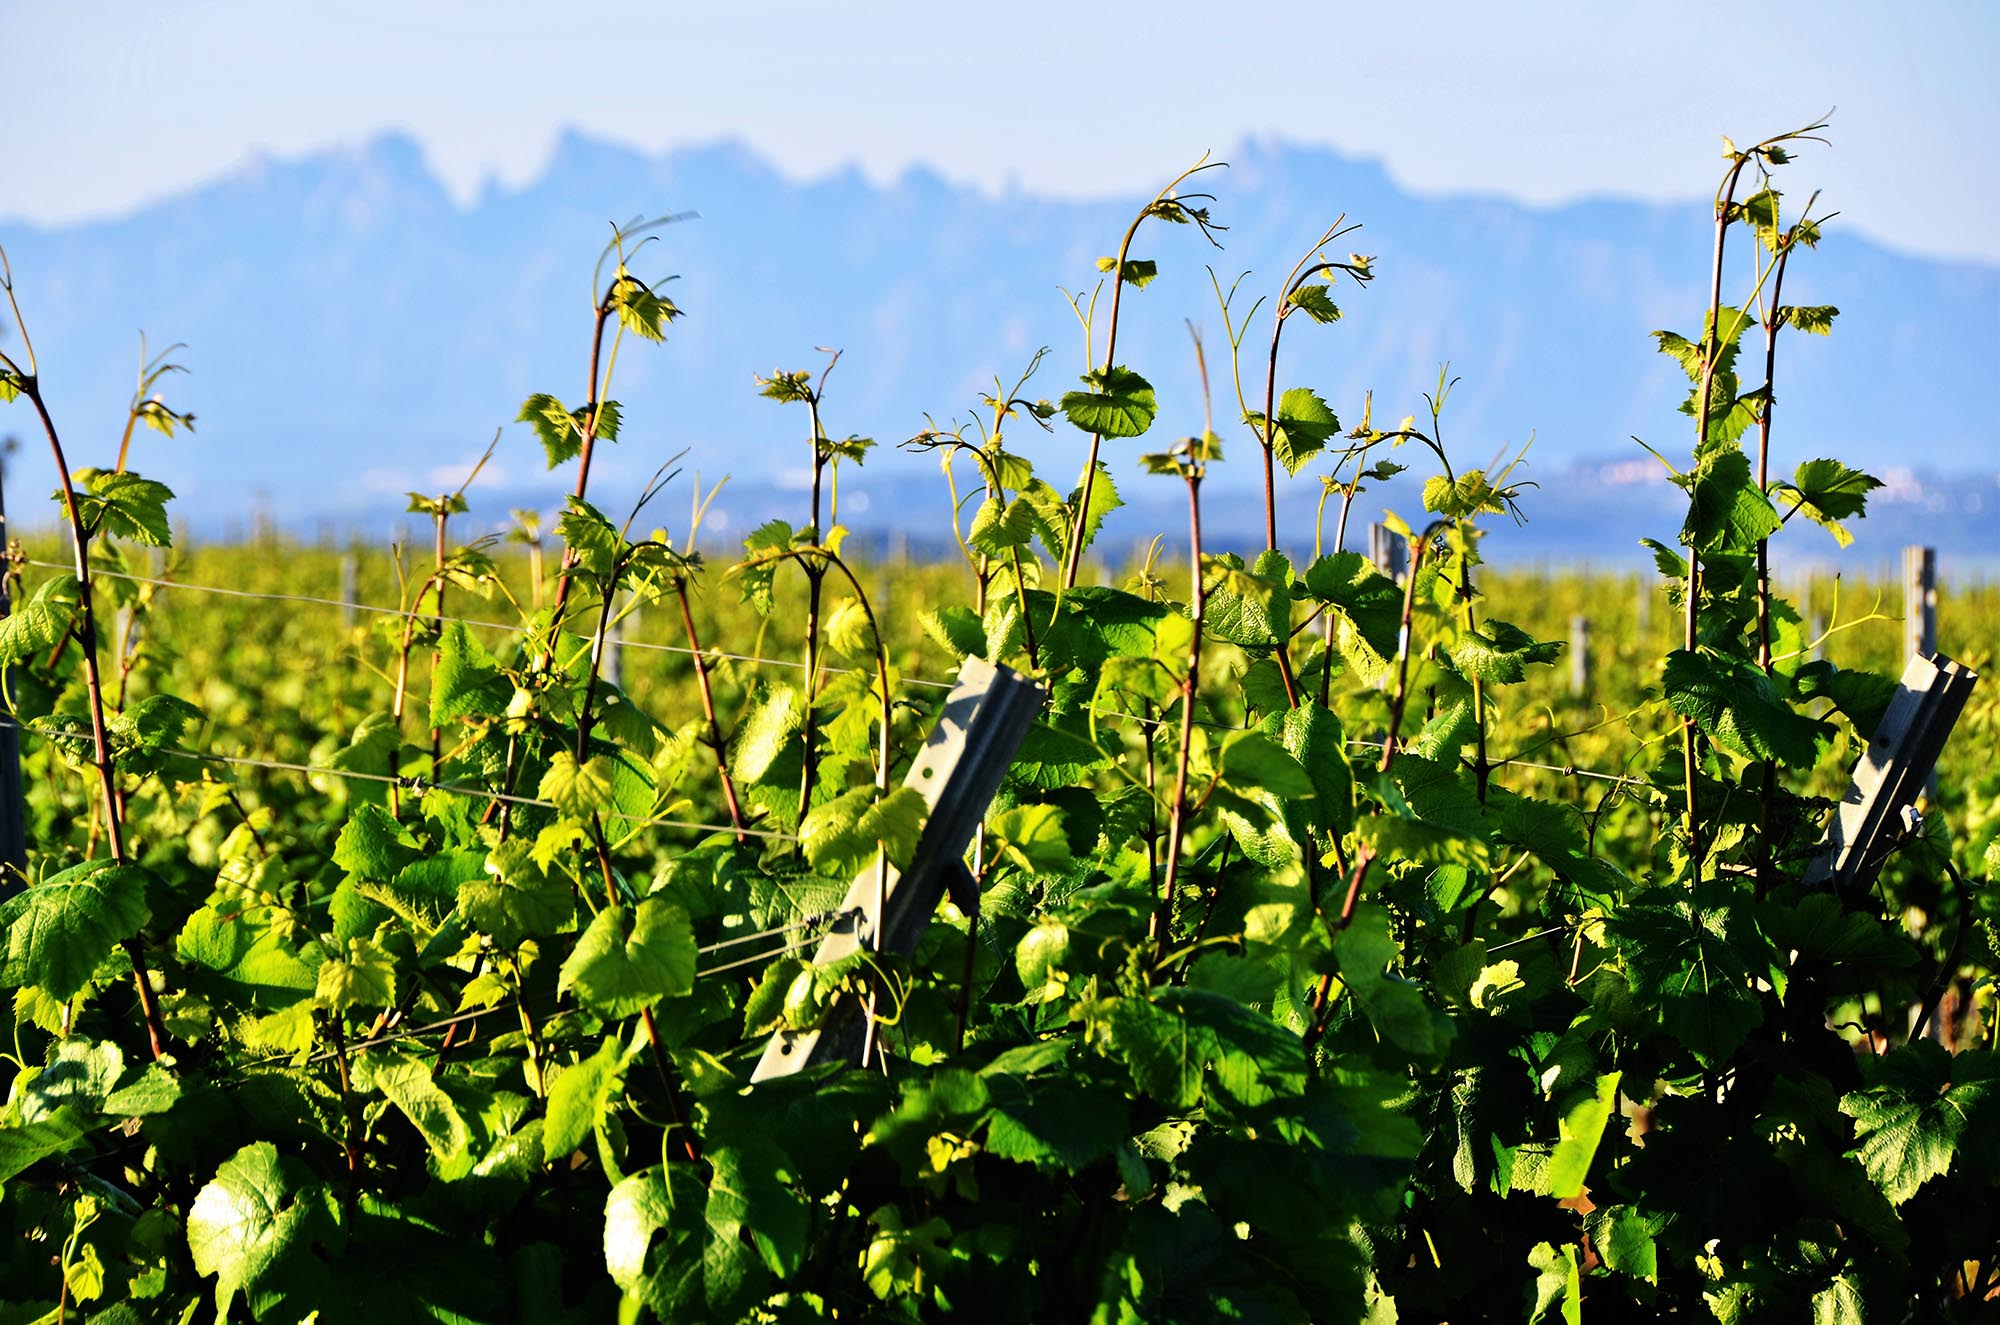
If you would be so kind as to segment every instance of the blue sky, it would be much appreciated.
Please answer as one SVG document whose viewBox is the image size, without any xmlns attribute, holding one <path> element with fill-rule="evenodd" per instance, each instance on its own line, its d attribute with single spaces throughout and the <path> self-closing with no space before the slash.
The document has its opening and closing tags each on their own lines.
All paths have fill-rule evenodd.
<svg viewBox="0 0 2000 1325">
<path fill-rule="evenodd" d="M 0 192 L 0 218 L 52 223 L 118 214 L 225 172 L 260 154 L 290 156 L 395 128 L 410 132 L 461 198 L 490 178 L 530 178 L 566 125 L 650 150 L 734 137 L 798 176 L 855 164 L 879 178 L 922 163 L 957 181 L 1071 197 L 1134 191 L 1192 152 L 1267 133 L 1380 159 L 1403 186 L 1430 193 L 1484 192 L 1547 204 L 1593 195 L 1682 200 L 1712 188 L 1717 135 L 1775 133 L 1835 107 L 1832 148 L 1819 153 L 1812 172 L 1855 230 L 1908 252 L 2000 262 L 2000 187 L 1990 143 L 2000 119 L 2000 6 L 1977 3 L 1769 5 L 1770 35 L 1756 31 L 1757 8 L 1692 1 L 1641 7 L 1597 2 L 1357 5 L 1272 3 L 1081 6 L 1070 0 L 1017 0 L 1003 5 L 877 0 L 838 4 L 524 3 L 519 0 L 350 0 L 338 5 L 217 0 L 59 4 L 0 0 L 9 54 L 0 105 L 11 162 Z"/>
</svg>

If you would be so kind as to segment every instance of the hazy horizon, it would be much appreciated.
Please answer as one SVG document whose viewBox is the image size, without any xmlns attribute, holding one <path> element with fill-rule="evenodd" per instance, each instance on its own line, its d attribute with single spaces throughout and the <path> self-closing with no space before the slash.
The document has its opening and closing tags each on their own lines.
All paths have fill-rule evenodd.
<svg viewBox="0 0 2000 1325">
<path fill-rule="evenodd" d="M 1783 132 L 1832 110 L 1831 146 L 1808 146 L 1814 172 L 1856 232 L 1913 254 L 2000 259 L 2000 183 L 1980 163 L 2000 101 L 1989 58 L 2000 45 L 2000 10 L 1970 0 L 1926 6 L 1922 19 L 1848 0 L 1818 6 L 1811 21 L 1761 33 L 1719 0 L 1648 11 L 1556 0 L 1517 10 L 1420 3 L 1368 14 L 1365 28 L 1298 0 L 1264 0 L 1227 23 L 1186 0 L 1151 7 L 1146 24 L 1043 0 L 1022 0 L 999 15 L 899 0 L 827 9 L 784 0 L 758 11 L 661 9 L 632 0 L 597 0 L 557 14 L 522 0 L 437 0 L 419 7 L 364 0 L 329 11 L 203 0 L 164 9 L 124 0 L 89 7 L 33 6 L 10 15 L 10 45 L 46 56 L 12 68 L 11 104 L 21 113 L 0 218 L 54 225 L 113 218 L 234 172 L 261 153 L 286 160 L 389 130 L 408 132 L 456 199 L 474 198 L 490 178 L 515 187 L 539 175 L 566 126 L 649 153 L 723 139 L 741 140 L 798 183 L 854 164 L 877 184 L 921 163 L 953 183 L 1075 200 L 1127 194 L 1152 180 L 1158 161 L 1267 134 L 1380 162 L 1401 190 L 1422 196 L 1492 195 L 1535 206 L 1599 197 L 1676 202 L 1709 194 L 1720 137 Z M 1756 77 L 1688 79 L 1722 51 L 1749 62 Z M 548 76 L 596 67 L 615 36 L 619 77 Z M 1291 36 L 1289 76 L 1270 76 L 1273 34 Z M 1202 32 L 1201 62 L 1191 63 L 1181 35 Z M 1236 94 L 1254 72 L 1256 96 Z"/>
<path fill-rule="evenodd" d="M 932 416 L 960 418 L 995 373 L 1014 373 L 1038 344 L 1054 348 L 1029 394 L 1060 395 L 1080 368 L 1076 324 L 1056 289 L 1094 281 L 1094 255 L 1114 245 L 1138 198 L 1067 202 L 1020 190 L 997 198 L 915 166 L 884 187 L 849 169 L 798 183 L 753 149 L 732 142 L 649 154 L 570 130 L 539 177 L 456 200 L 411 134 L 389 130 L 361 144 L 260 163 L 119 220 L 47 229 L 1 224 L 66 432 L 85 440 L 121 426 L 137 344 L 121 323 L 189 344 L 170 399 L 199 415 L 193 438 L 142 437 L 134 463 L 175 487 L 196 529 L 220 530 L 261 500 L 285 527 L 383 533 L 408 488 L 452 488 L 499 424 L 503 449 L 475 492 L 484 519 L 520 504 L 549 510 L 567 488 L 514 415 L 530 390 L 571 390 L 580 371 L 582 285 L 608 219 L 683 207 L 703 214 L 647 253 L 689 312 L 663 349 L 633 346 L 618 370 L 631 435 L 599 459 L 593 484 L 612 506 L 672 451 L 691 446 L 690 470 L 737 476 L 716 515 L 738 534 L 791 507 L 795 419 L 754 392 L 753 373 L 817 366 L 816 344 L 846 348 L 828 427 L 878 438 L 867 468 L 844 478 L 849 523 L 871 530 L 917 503 L 925 521 L 947 514 L 934 464 L 893 449 Z M 1672 538 L 1672 490 L 1631 437 L 1683 450 L 1679 372 L 1653 350 L 1651 329 L 1688 326 L 1705 290 L 1704 205 L 1601 200 L 1540 207 L 1487 196 L 1421 197 L 1401 189 L 1383 164 L 1266 136 L 1233 146 L 1215 184 L 1223 252 L 1169 228 L 1142 237 L 1162 275 L 1128 300 L 1120 356 L 1153 376 L 1162 416 L 1147 439 L 1107 449 L 1128 503 L 1107 537 L 1174 528 L 1173 495 L 1137 475 L 1132 457 L 1185 431 L 1198 409 L 1182 318 L 1222 335 L 1205 262 L 1259 290 L 1338 209 L 1367 224 L 1353 242 L 1379 257 L 1377 282 L 1343 296 L 1344 322 L 1287 333 L 1285 382 L 1312 385 L 1350 422 L 1372 390 L 1378 419 L 1418 412 L 1444 361 L 1460 379 L 1447 419 L 1464 464 L 1533 438 L 1528 528 L 1495 540 L 1495 558 L 1627 559 L 1639 533 Z M 1790 337 L 1781 358 L 1779 473 L 1809 455 L 1836 454 L 1890 479 L 1855 553 L 1797 553 L 1856 564 L 1915 536 L 1991 561 L 1986 505 L 2000 498 L 1978 396 L 2000 344 L 2000 267 L 1902 256 L 1834 223 L 1824 246 L 1795 266 L 1787 297 L 1843 306 L 1833 338 Z M 1261 522 L 1254 446 L 1220 408 L 1231 456 L 1210 482 L 1219 537 Z M 1080 461 L 1081 435 L 1059 419 L 1052 434 L 1017 429 L 1013 437 L 1065 488 Z M 13 508 L 22 521 L 53 479 L 43 452 L 25 449 Z M 1308 528 L 1319 484 L 1308 472 L 1282 495 L 1287 528 Z M 1363 497 L 1356 521 L 1418 506 L 1409 480 Z M 92 441 L 71 441 L 76 463 L 92 462 Z M 1923 444 L 1904 436 L 1920 414 Z"/>
</svg>

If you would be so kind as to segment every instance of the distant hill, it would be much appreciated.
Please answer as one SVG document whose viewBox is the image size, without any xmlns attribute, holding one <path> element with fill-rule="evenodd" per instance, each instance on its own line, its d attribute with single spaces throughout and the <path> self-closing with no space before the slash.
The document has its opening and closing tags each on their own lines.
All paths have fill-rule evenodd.
<svg viewBox="0 0 2000 1325">
<path fill-rule="evenodd" d="M 583 395 L 590 268 L 610 220 L 669 211 L 699 211 L 644 252 L 641 273 L 679 273 L 671 292 L 688 313 L 664 349 L 627 343 L 612 394 L 625 404 L 625 433 L 600 472 L 607 507 L 681 447 L 705 478 L 735 475 L 719 508 L 733 531 L 797 506 L 805 419 L 755 395 L 753 372 L 820 366 L 819 345 L 846 350 L 828 396 L 827 427 L 883 442 L 862 473 L 843 478 L 844 517 L 860 529 L 936 536 L 948 501 L 933 461 L 893 450 L 931 416 L 967 415 L 995 373 L 1012 378 L 1042 344 L 1053 349 L 1031 392 L 1058 396 L 1084 366 L 1080 329 L 1057 287 L 1088 288 L 1138 201 L 1069 202 L 959 188 L 919 171 L 882 188 L 851 171 L 796 184 L 744 150 L 723 145 L 651 157 L 570 135 L 535 183 L 454 204 L 410 141 L 389 135 L 353 150 L 260 164 L 120 220 L 47 231 L 0 220 L 73 462 L 102 462 L 113 450 L 143 326 L 154 343 L 189 342 L 171 399 L 199 415 L 194 439 L 143 439 L 136 466 L 173 484 L 198 529 L 243 527 L 257 511 L 293 528 L 388 533 L 409 487 L 447 487 L 503 424 L 501 452 L 474 515 L 499 520 L 510 503 L 554 507 L 569 480 L 546 474 L 530 430 L 511 421 L 529 392 Z M 1543 210 L 1488 198 L 1408 196 L 1374 165 L 1276 141 L 1243 144 L 1209 180 L 1226 250 L 1210 249 L 1191 228 L 1149 225 L 1134 253 L 1160 262 L 1161 278 L 1127 295 L 1118 356 L 1160 387 L 1158 437 L 1109 445 L 1132 509 L 1106 535 L 1120 541 L 1176 526 L 1179 499 L 1167 480 L 1140 478 L 1130 458 L 1201 422 L 1184 317 L 1203 325 L 1212 357 L 1225 339 L 1204 263 L 1265 293 L 1335 214 L 1366 223 L 1347 244 L 1378 259 L 1375 286 L 1343 294 L 1344 322 L 1288 329 L 1280 385 L 1312 385 L 1349 421 L 1372 388 L 1378 420 L 1419 412 L 1444 360 L 1460 378 L 1444 420 L 1448 441 L 1468 465 L 1532 436 L 1530 525 L 1494 538 L 1495 555 L 1634 560 L 1639 533 L 1673 534 L 1672 491 L 1649 477 L 1633 434 L 1676 456 L 1689 445 L 1676 368 L 1652 350 L 1651 329 L 1693 330 L 1708 270 L 1704 209 L 1601 201 Z M 2000 268 L 1900 256 L 1838 231 L 1792 266 L 1786 302 L 1839 304 L 1843 314 L 1831 340 L 1794 338 L 1779 360 L 1778 467 L 1832 453 L 1894 478 L 1853 557 L 1875 565 L 1906 539 L 1936 542 L 1959 565 L 2000 554 L 1990 523 L 2000 500 L 1989 396 L 2000 353 Z M 1241 428 L 1223 428 L 1232 450 L 1210 488 L 1219 537 L 1249 539 L 1261 520 L 1253 445 Z M 8 504 L 29 518 L 54 477 L 25 410 L 6 410 L 0 428 L 21 435 Z M 1059 420 L 1052 435 L 1013 434 L 1065 486 L 1081 463 L 1083 436 Z M 1303 479 L 1287 499 L 1287 541 L 1307 547 L 1315 484 Z M 1260 381 L 1267 317 L 1246 341 L 1246 377 Z M 1365 513 L 1417 504 L 1409 491 L 1367 496 Z M 686 487 L 662 500 L 665 519 L 683 513 Z"/>
</svg>

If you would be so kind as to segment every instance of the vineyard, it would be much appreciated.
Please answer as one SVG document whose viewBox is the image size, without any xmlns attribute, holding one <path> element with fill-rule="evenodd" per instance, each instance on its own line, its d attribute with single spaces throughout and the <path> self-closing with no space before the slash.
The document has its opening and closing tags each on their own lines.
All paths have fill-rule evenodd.
<svg viewBox="0 0 2000 1325">
<path fill-rule="evenodd" d="M 477 509 L 476 469 L 453 492 L 410 493 L 412 538 L 394 549 L 191 543 L 146 460 L 196 423 L 173 405 L 175 350 L 141 373 L 123 439 L 101 448 L 61 430 L 34 354 L 35 272 L 7 268 L 0 404 L 24 439 L 52 448 L 59 526 L 7 544 L 0 762 L 17 755 L 25 853 L 1 888 L 0 1322 L 2000 1320 L 2000 706 L 1989 678 L 1945 742 L 1927 795 L 1874 840 L 1844 887 L 1817 870 L 1836 805 L 1868 755 L 1908 662 L 1901 587 L 1786 568 L 1837 559 L 1879 483 L 1787 435 L 1780 383 L 1787 345 L 1834 332 L 1838 309 L 1791 302 L 1827 214 L 1779 187 L 1821 125 L 1725 152 L 1715 200 L 1712 285 L 1662 351 L 1686 371 L 1686 402 L 1641 442 L 1686 500 L 1680 527 L 1640 530 L 1647 575 L 1530 574 L 1493 565 L 1516 523 L 1563 499 L 1486 438 L 1457 439 L 1450 377 L 1419 402 L 1332 401 L 1285 376 L 1303 337 L 1342 337 L 1345 301 L 1391 266 L 1346 251 L 1345 220 L 1302 236 L 1290 272 L 1217 282 L 1179 364 L 1117 357 L 1161 262 L 1227 241 L 1215 167 L 1204 160 L 1107 237 L 1100 282 L 1074 301 L 1088 361 L 1059 373 L 1043 352 L 900 444 L 940 469 L 932 518 L 961 554 L 940 564 L 863 556 L 840 522 L 841 477 L 880 459 L 842 415 L 837 355 L 746 384 L 793 426 L 812 487 L 734 548 L 701 527 L 713 497 L 688 455 L 665 462 L 633 509 L 599 508 L 590 467 L 627 425 L 615 396 L 621 359 L 671 352 L 670 228 L 616 228 L 578 311 L 576 361 L 516 409 L 550 469 L 552 517 Z M 1011 758 L 959 753 L 998 790 L 962 806 L 925 782 L 927 754 L 966 737 L 940 711 L 956 683 L 1032 682 L 1037 699 Z M 1135 562 L 1098 543 L 1122 482 L 1165 485 L 1187 521 Z M 1229 549 L 1204 538 L 1204 483 L 1213 465 L 1251 466 L 1262 481 L 1263 540 Z M 1990 673 L 2000 591 L 1945 577 L 1937 650 Z M 802 1067 L 758 1069 L 774 1035 L 851 1044 Z M 1078 476 L 1038 473 L 1019 444 L 1046 431 L 1074 446 Z M 1202 384 L 1208 416 L 1161 418 L 1151 378 Z M 1315 528 L 1281 528 L 1280 484 L 1321 496 Z M 1422 509 L 1383 515 L 1371 488 L 1422 476 Z M 892 889 L 943 891 L 904 926 L 885 920 Z"/>
</svg>

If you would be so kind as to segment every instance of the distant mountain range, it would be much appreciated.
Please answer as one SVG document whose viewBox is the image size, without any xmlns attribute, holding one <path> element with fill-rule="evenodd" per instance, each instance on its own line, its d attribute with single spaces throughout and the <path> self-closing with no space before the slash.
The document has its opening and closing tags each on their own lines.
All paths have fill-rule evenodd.
<svg viewBox="0 0 2000 1325">
<path fill-rule="evenodd" d="M 949 502 L 934 462 L 893 448 L 934 419 L 966 418 L 996 374 L 1012 379 L 1041 345 L 1052 350 L 1029 393 L 1054 397 L 1074 386 L 1085 348 L 1060 286 L 1087 290 L 1140 200 L 1065 201 L 974 191 L 917 171 L 883 187 L 852 171 L 798 183 L 731 145 L 648 156 L 570 135 L 535 182 L 456 204 L 404 137 L 290 161 L 267 161 L 119 220 L 51 230 L 0 222 L 73 464 L 109 463 L 144 328 L 155 348 L 185 340 L 169 401 L 199 416 L 193 438 L 140 440 L 135 466 L 174 485 L 195 528 L 221 534 L 263 515 L 295 530 L 387 535 L 399 519 L 404 488 L 450 488 L 499 427 L 501 451 L 474 494 L 474 521 L 502 520 L 509 505 L 556 506 L 571 477 L 548 474 L 518 405 L 531 391 L 583 397 L 591 265 L 613 219 L 694 210 L 642 253 L 637 271 L 680 276 L 669 292 L 687 312 L 664 348 L 626 341 L 612 394 L 624 404 L 624 431 L 592 482 L 610 509 L 677 450 L 708 480 L 734 475 L 716 511 L 732 533 L 802 506 L 804 413 L 758 397 L 753 373 L 821 367 L 820 345 L 845 350 L 827 396 L 826 427 L 883 443 L 842 485 L 843 518 L 859 530 L 935 540 Z M 1494 555 L 1637 562 L 1640 534 L 1674 534 L 1673 492 L 1632 435 L 1678 457 L 1689 447 L 1678 372 L 1647 337 L 1656 327 L 1695 331 L 1708 271 L 1706 208 L 1596 201 L 1543 210 L 1485 197 L 1411 197 L 1374 164 L 1261 140 L 1230 152 L 1231 169 L 1204 174 L 1225 250 L 1210 248 L 1192 228 L 1148 223 L 1133 254 L 1159 262 L 1159 280 L 1126 294 L 1118 355 L 1159 387 L 1157 435 L 1106 445 L 1130 505 L 1106 533 L 1115 542 L 1179 528 L 1180 497 L 1170 480 L 1140 477 L 1135 455 L 1200 427 L 1201 407 L 1183 318 L 1202 325 L 1213 362 L 1226 341 L 1206 264 L 1227 284 L 1248 268 L 1239 313 L 1339 213 L 1366 225 L 1346 246 L 1376 257 L 1375 285 L 1339 296 L 1348 317 L 1329 328 L 1289 323 L 1280 386 L 1311 385 L 1350 423 L 1371 389 L 1377 421 L 1420 412 L 1444 361 L 1456 377 L 1443 428 L 1460 462 L 1474 466 L 1530 438 L 1528 524 L 1490 540 Z M 1835 220 L 1825 244 L 1792 264 L 1785 300 L 1840 306 L 1832 338 L 1793 337 L 1780 351 L 1775 438 L 1779 466 L 1835 454 L 1889 479 L 1850 559 L 1879 566 L 1901 541 L 1931 541 L 1955 567 L 1999 559 L 2000 461 L 1989 420 L 2000 347 L 2000 268 L 1903 256 L 1841 233 Z M 1224 427 L 1230 455 L 1208 487 L 1217 539 L 1248 542 L 1262 522 L 1255 449 L 1244 429 Z M 54 476 L 26 409 L 0 414 L 24 445 L 9 462 L 10 508 L 29 519 Z M 1011 438 L 1065 488 L 1082 462 L 1084 436 L 1058 419 L 1049 436 L 1019 424 Z M 1318 484 L 1303 476 L 1285 497 L 1286 541 L 1307 548 Z M 1245 341 L 1245 380 L 1261 384 L 1268 303 Z M 1363 513 L 1418 506 L 1413 487 L 1367 494 Z M 1225 364 L 1218 369 L 1218 420 L 1236 415 Z M 654 517 L 680 520 L 691 484 L 683 482 Z M 1831 559 L 1831 540 L 1793 543 Z"/>
</svg>

